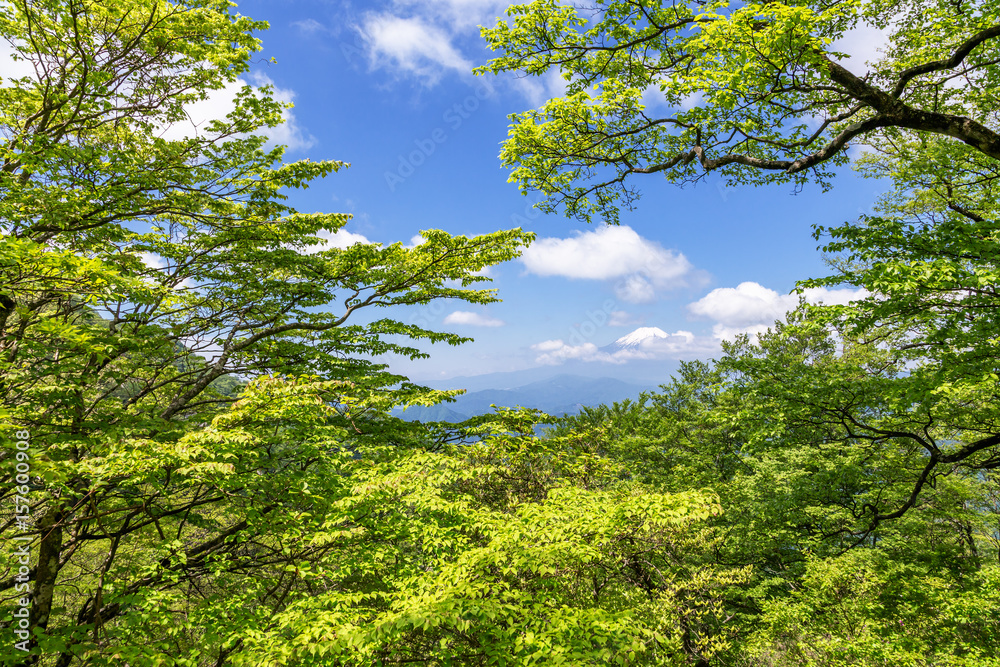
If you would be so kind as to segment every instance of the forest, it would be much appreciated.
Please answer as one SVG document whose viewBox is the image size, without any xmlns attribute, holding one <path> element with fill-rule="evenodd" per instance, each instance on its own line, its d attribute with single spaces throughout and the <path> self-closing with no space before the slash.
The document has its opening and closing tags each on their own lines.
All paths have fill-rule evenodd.
<svg viewBox="0 0 1000 667">
<path fill-rule="evenodd" d="M 968 0 L 596 0 L 589 5 L 540 0 L 515 5 L 480 34 L 494 56 L 476 67 L 478 76 L 562 77 L 565 93 L 512 116 L 498 163 L 556 227 L 565 217 L 611 226 L 642 203 L 640 190 L 698 184 L 710 175 L 736 185 L 828 186 L 838 169 L 851 169 L 889 184 L 875 208 L 838 226 L 813 226 L 830 264 L 828 276 L 802 276 L 799 289 L 849 286 L 863 291 L 848 305 L 801 304 L 766 332 L 725 342 L 718 359 L 687 362 L 654 393 L 559 418 L 512 405 L 459 423 L 403 421 L 398 407 L 447 405 L 456 392 L 432 389 L 393 371 L 380 356 L 425 357 L 427 343 L 464 344 L 469 337 L 414 324 L 398 314 L 408 307 L 445 300 L 476 305 L 498 302 L 487 271 L 529 249 L 536 233 L 519 228 L 469 236 L 425 229 L 418 243 L 362 243 L 316 250 L 318 238 L 344 228 L 350 213 L 302 213 L 288 194 L 348 168 L 344 161 L 290 160 L 263 135 L 283 122 L 286 105 L 269 86 L 242 86 L 232 112 L 183 139 L 164 135 L 190 105 L 239 80 L 267 45 L 267 27 L 224 0 L 0 0 L 0 36 L 30 73 L 0 83 L 0 664 L 48 667 L 361 667 L 397 665 L 648 665 L 706 667 L 1000 667 L 1000 5 Z M 837 40 L 864 23 L 889 35 L 879 59 L 859 70 L 836 48 Z M 673 110 L 658 116 L 643 102 L 651 90 Z"/>
</svg>

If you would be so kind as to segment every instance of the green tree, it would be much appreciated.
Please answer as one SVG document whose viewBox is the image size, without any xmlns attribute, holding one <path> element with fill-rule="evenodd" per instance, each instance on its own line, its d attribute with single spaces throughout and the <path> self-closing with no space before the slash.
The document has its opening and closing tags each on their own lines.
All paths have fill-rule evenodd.
<svg viewBox="0 0 1000 667">
<path fill-rule="evenodd" d="M 788 597 L 768 602 L 760 629 L 750 643 L 760 665 L 795 666 L 899 665 L 904 666 L 946 665 L 950 667 L 992 667 L 998 664 L 997 649 L 1000 644 L 1000 623 L 996 620 L 1000 607 L 1000 569 L 994 567 L 960 577 L 882 550 L 854 550 L 838 557 L 810 561 L 800 589 Z"/>
<path fill-rule="evenodd" d="M 594 451 L 585 433 L 542 440 L 531 434 L 540 415 L 504 410 L 465 430 L 466 445 L 430 452 L 383 447 L 378 458 L 368 449 L 371 462 L 350 459 L 351 474 L 337 477 L 301 521 L 314 521 L 313 542 L 327 550 L 327 557 L 311 570 L 317 589 L 261 623 L 260 631 L 247 634 L 246 651 L 236 664 L 365 665 L 407 663 L 479 665 L 563 664 L 568 665 L 699 665 L 729 647 L 732 629 L 722 612 L 724 588 L 747 577 L 743 569 L 717 565 L 705 557 L 716 538 L 706 521 L 719 511 L 714 493 L 702 491 L 663 493 L 622 478 L 623 467 Z"/>
<path fill-rule="evenodd" d="M 878 202 L 874 212 L 855 223 L 816 229 L 816 236 L 830 238 L 824 249 L 835 256 L 835 275 L 801 282 L 802 288 L 850 283 L 864 288 L 869 294 L 849 307 L 824 307 L 814 314 L 863 342 L 879 345 L 892 341 L 894 363 L 912 369 L 908 379 L 910 398 L 922 393 L 925 406 L 949 402 L 955 407 L 948 421 L 963 421 L 962 447 L 947 454 L 928 441 L 928 454 L 946 464 L 969 457 L 982 469 L 999 467 L 1000 424 L 992 407 L 997 387 L 1000 332 L 997 249 L 1000 231 L 996 210 L 997 160 L 969 154 L 939 140 L 899 145 L 892 153 L 872 153 L 861 160 L 859 167 L 872 175 L 890 177 L 897 186 Z"/>
<path fill-rule="evenodd" d="M 799 287 L 850 286 L 865 288 L 851 305 L 803 307 L 768 334 L 727 345 L 717 365 L 685 365 L 680 377 L 642 405 L 591 410 L 567 426 L 605 433 L 599 447 L 633 464 L 632 473 L 662 491 L 712 487 L 725 511 L 711 521 L 720 539 L 713 548 L 717 564 L 753 567 L 753 577 L 728 589 L 724 607 L 754 639 L 718 656 L 722 664 L 783 665 L 800 664 L 985 664 L 996 651 L 996 480 L 1000 432 L 996 406 L 1000 329 L 997 313 L 997 69 L 1000 25 L 995 4 L 952 2 L 678 2 L 608 0 L 588 9 L 542 0 L 509 8 L 507 18 L 482 33 L 497 55 L 479 73 L 562 74 L 567 92 L 536 109 L 514 115 L 501 158 L 522 191 L 538 190 L 544 210 L 613 223 L 638 200 L 636 174 L 658 173 L 674 184 L 696 182 L 714 172 L 728 184 L 812 183 L 830 187 L 837 168 L 848 164 L 893 186 L 869 216 L 815 232 L 826 243 L 835 275 L 801 282 Z M 861 26 L 880 30 L 887 40 L 877 59 L 863 65 L 838 52 L 836 41 Z"/>
<path fill-rule="evenodd" d="M 284 163 L 282 146 L 270 148 L 262 132 L 280 123 L 282 108 L 267 90 L 242 86 L 232 112 L 185 139 L 166 139 L 169 127 L 185 119 L 185 104 L 204 99 L 246 71 L 265 24 L 237 15 L 228 1 L 13 0 L 2 4 L 0 34 L 34 73 L 0 86 L 0 415 L 5 439 L 22 429 L 30 433 L 31 570 L 30 657 L 14 650 L 7 613 L 3 660 L 64 665 L 87 660 L 92 664 L 225 664 L 242 640 L 218 624 L 278 610 L 292 596 L 307 594 L 303 564 L 323 549 L 289 540 L 288 521 L 308 509 L 316 474 L 332 485 L 339 475 L 328 459 L 354 458 L 367 440 L 433 449 L 444 436 L 385 417 L 391 406 L 437 402 L 448 395 L 413 385 L 370 359 L 389 352 L 419 358 L 418 341 L 466 341 L 384 317 L 356 323 L 358 311 L 427 303 L 440 297 L 485 304 L 497 300 L 493 290 L 475 288 L 481 268 L 513 258 L 532 236 L 517 229 L 470 238 L 428 230 L 419 246 L 359 244 L 346 249 L 321 249 L 316 243 L 348 222 L 347 214 L 300 213 L 286 203 L 287 189 L 301 188 L 348 165 L 334 161 Z M 246 380 L 271 377 L 257 395 L 275 401 L 271 439 L 241 433 L 226 441 L 213 437 L 211 424 L 236 401 Z M 17 491 L 15 450 L 4 447 L 1 590 L 7 605 L 20 598 L 11 538 L 22 532 L 9 513 Z M 168 605 L 158 633 L 128 633 L 157 604 Z M 277 378 L 314 376 L 323 390 L 296 394 Z M 317 401 L 331 407 L 319 421 L 303 404 Z M 203 601 L 230 600 L 224 609 Z"/>
<path fill-rule="evenodd" d="M 965 463 L 981 470 L 995 467 L 1000 436 L 990 404 L 998 382 L 996 171 L 999 143 L 994 116 L 1000 29 L 995 6 L 960 3 L 887 3 L 856 0 L 838 3 L 718 3 L 600 2 L 592 11 L 543 0 L 509 8 L 509 18 L 482 32 L 498 56 L 479 72 L 562 73 L 567 93 L 531 111 L 515 115 L 501 157 L 522 190 L 535 189 L 547 197 L 540 206 L 589 220 L 595 215 L 617 223 L 619 206 L 632 207 L 638 194 L 629 176 L 655 172 L 676 183 L 695 181 L 714 171 L 731 183 L 818 182 L 827 187 L 836 167 L 848 163 L 851 143 L 870 150 L 854 163 L 865 174 L 886 179 L 894 185 L 872 215 L 815 234 L 833 239 L 824 249 L 839 256 L 836 276 L 801 282 L 800 288 L 846 284 L 866 288 L 867 296 L 846 307 L 816 308 L 816 315 L 862 344 L 887 345 L 893 350 L 885 364 L 909 371 L 884 383 L 898 399 L 892 410 L 898 422 L 860 420 L 868 437 L 886 437 L 890 431 L 907 432 L 926 470 L 914 490 L 939 466 Z M 887 40 L 878 59 L 864 65 L 849 62 L 834 46 L 849 30 L 861 27 L 880 28 Z M 917 425 L 945 412 L 952 431 L 923 439 Z"/>
<path fill-rule="evenodd" d="M 887 142 L 925 136 L 949 138 L 962 154 L 1000 158 L 1000 138 L 993 119 L 1000 25 L 994 5 L 963 2 L 884 2 L 861 0 L 842 2 L 680 2 L 604 0 L 587 9 L 548 0 L 510 6 L 508 18 L 482 33 L 498 56 L 478 71 L 530 75 L 559 72 L 566 81 L 566 93 L 536 109 L 513 115 L 510 135 L 500 156 L 521 188 L 544 194 L 543 210 L 563 208 L 568 215 L 617 221 L 619 206 L 631 207 L 638 196 L 631 175 L 658 173 L 675 183 L 695 181 L 714 171 L 729 183 L 808 182 L 827 184 L 836 167 L 847 163 L 849 145 L 885 146 Z M 859 26 L 882 30 L 888 41 L 880 57 L 868 64 L 851 63 L 835 42 Z"/>
<path fill-rule="evenodd" d="M 289 162 L 259 134 L 282 117 L 268 90 L 242 89 L 233 112 L 186 139 L 166 139 L 165 129 L 184 118 L 184 106 L 237 79 L 259 46 L 252 33 L 266 26 L 234 14 L 228 2 L 25 2 L 10 2 L 0 32 L 36 73 L 0 87 L 0 124 L 3 128 L 0 215 L 0 391 L 4 437 L 28 431 L 31 478 L 26 490 L 35 522 L 26 533 L 8 513 L 3 514 L 0 592 L 6 611 L 21 598 L 12 537 L 30 536 L 32 591 L 27 653 L 14 649 L 8 615 L 2 662 L 53 665 L 366 665 L 414 660 L 440 664 L 690 664 L 723 652 L 733 634 L 722 613 L 722 591 L 747 573 L 706 559 L 715 538 L 706 521 L 720 511 L 714 493 L 698 490 L 661 491 L 623 477 L 621 461 L 592 450 L 586 432 L 544 441 L 532 435 L 541 415 L 505 411 L 457 428 L 407 423 L 389 416 L 394 406 L 437 403 L 449 394 L 415 386 L 370 359 L 389 352 L 417 358 L 419 341 L 464 342 L 462 338 L 381 317 L 355 323 L 359 311 L 419 304 L 442 298 L 489 304 L 497 295 L 477 287 L 479 269 L 513 258 L 532 237 L 519 229 L 469 238 L 428 230 L 419 246 L 358 244 L 342 250 L 318 248 L 321 236 L 344 227 L 348 215 L 299 213 L 284 200 L 287 192 L 347 167 L 340 162 Z M 15 449 L 3 449 L 4 508 L 18 495 Z"/>
<path fill-rule="evenodd" d="M 912 404 L 912 396 L 926 399 L 925 379 L 894 362 L 894 349 L 834 337 L 813 311 L 800 311 L 752 344 L 747 337 L 727 346 L 718 363 L 684 363 L 677 378 L 640 402 L 589 409 L 561 424 L 559 436 L 588 434 L 590 449 L 621 465 L 620 476 L 665 493 L 711 488 L 724 511 L 708 520 L 714 540 L 702 559 L 720 568 L 746 568 L 746 575 L 719 591 L 720 617 L 728 619 L 729 640 L 708 664 L 750 666 L 812 664 L 878 665 L 987 664 L 1000 647 L 994 615 L 998 566 L 996 480 L 993 471 L 980 465 L 983 459 L 935 460 L 920 442 L 934 443 L 943 459 L 962 449 L 965 424 L 994 410 L 993 404 L 957 403 L 945 394 L 935 403 Z"/>
</svg>

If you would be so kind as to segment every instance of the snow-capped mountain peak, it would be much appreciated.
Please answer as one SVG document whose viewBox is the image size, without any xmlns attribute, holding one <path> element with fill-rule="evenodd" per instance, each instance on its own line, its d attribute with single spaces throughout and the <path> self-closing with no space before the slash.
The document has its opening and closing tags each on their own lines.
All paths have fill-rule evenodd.
<svg viewBox="0 0 1000 667">
<path fill-rule="evenodd" d="M 666 332 L 656 327 L 641 327 L 615 341 L 614 346 L 620 348 L 635 347 L 641 345 L 646 340 L 658 338 L 668 338 L 669 336 Z"/>
</svg>

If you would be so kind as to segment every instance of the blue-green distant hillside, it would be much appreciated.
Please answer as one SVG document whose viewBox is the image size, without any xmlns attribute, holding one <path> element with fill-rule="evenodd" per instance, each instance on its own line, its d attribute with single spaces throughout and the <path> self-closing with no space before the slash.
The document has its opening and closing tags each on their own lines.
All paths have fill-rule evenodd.
<svg viewBox="0 0 1000 667">
<path fill-rule="evenodd" d="M 394 413 L 412 421 L 437 421 L 456 422 L 492 411 L 491 404 L 503 407 L 524 407 L 538 409 L 555 416 L 578 413 L 582 406 L 592 406 L 637 398 L 642 391 L 651 391 L 652 387 L 632 384 L 610 378 L 594 378 L 571 375 L 560 375 L 537 381 L 512 389 L 486 389 L 467 393 L 458 397 L 455 402 L 430 407 L 414 406 L 404 412 L 397 409 Z"/>
</svg>

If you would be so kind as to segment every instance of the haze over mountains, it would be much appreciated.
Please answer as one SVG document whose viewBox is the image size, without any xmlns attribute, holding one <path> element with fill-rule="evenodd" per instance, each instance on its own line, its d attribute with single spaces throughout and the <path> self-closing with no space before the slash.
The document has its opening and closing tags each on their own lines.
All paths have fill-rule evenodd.
<svg viewBox="0 0 1000 667">
<path fill-rule="evenodd" d="M 492 412 L 491 404 L 503 407 L 515 407 L 520 406 L 538 409 L 555 416 L 578 413 L 581 407 L 617 402 L 627 399 L 635 399 L 644 391 L 651 391 L 654 387 L 629 383 L 609 377 L 595 378 L 564 374 L 560 374 L 513 388 L 492 388 L 469 392 L 458 397 L 455 402 L 430 407 L 416 406 L 395 413 L 406 419 L 416 421 L 438 421 L 457 422 L 475 416 Z M 505 374 L 490 374 L 496 381 L 502 381 Z"/>
<path fill-rule="evenodd" d="M 653 391 L 661 384 L 668 382 L 676 364 L 663 365 L 657 354 L 662 346 L 669 345 L 679 334 L 668 334 L 657 327 L 642 327 L 608 345 L 598 348 L 592 345 L 592 360 L 569 359 L 560 364 L 515 371 L 460 377 L 427 383 L 437 389 L 464 389 L 468 392 L 452 402 L 430 407 L 416 406 L 396 413 L 409 420 L 455 422 L 493 411 L 491 405 L 510 407 L 520 406 L 542 410 L 555 416 L 578 413 L 582 406 L 593 406 L 637 398 L 644 391 Z"/>
</svg>

